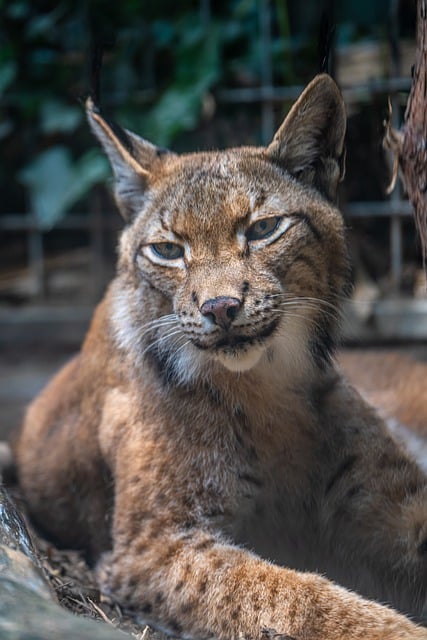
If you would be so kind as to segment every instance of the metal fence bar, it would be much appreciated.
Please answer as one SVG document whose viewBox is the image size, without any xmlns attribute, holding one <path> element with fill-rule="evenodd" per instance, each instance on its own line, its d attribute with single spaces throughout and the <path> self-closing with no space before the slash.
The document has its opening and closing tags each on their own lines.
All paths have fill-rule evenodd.
<svg viewBox="0 0 427 640">
<path fill-rule="evenodd" d="M 402 220 L 398 217 L 393 217 L 390 222 L 390 264 L 392 284 L 397 291 L 402 283 L 403 252 L 402 245 Z M 390 0 L 389 13 L 390 35 L 389 40 L 390 56 L 393 75 L 400 75 L 400 61 L 401 57 L 400 53 L 398 16 L 399 10 L 399 0 Z M 399 110 L 399 101 L 395 92 L 391 95 L 392 114 L 391 116 L 393 128 L 397 130 L 401 124 Z M 391 195 L 391 202 L 399 206 L 402 200 L 402 189 L 398 179 Z"/>
<path fill-rule="evenodd" d="M 32 227 L 29 232 L 27 240 L 28 250 L 28 260 L 29 268 L 34 289 L 34 297 L 37 299 L 43 299 L 46 295 L 46 284 L 43 239 L 43 235 L 40 230 L 33 226 Z"/>
<path fill-rule="evenodd" d="M 412 216 L 412 209 L 409 201 L 402 200 L 396 201 L 386 200 L 384 201 L 368 201 L 348 203 L 343 206 L 343 210 L 348 217 L 356 218 L 371 217 L 387 217 L 391 218 L 398 217 L 407 217 Z"/>
<path fill-rule="evenodd" d="M 261 0 L 259 4 L 259 15 L 261 48 L 261 85 L 260 89 L 262 98 L 261 101 L 261 140 L 263 144 L 267 144 L 272 139 L 274 132 L 274 119 L 273 104 L 269 97 L 274 93 L 273 82 L 272 55 L 271 13 L 270 0 Z"/>
</svg>

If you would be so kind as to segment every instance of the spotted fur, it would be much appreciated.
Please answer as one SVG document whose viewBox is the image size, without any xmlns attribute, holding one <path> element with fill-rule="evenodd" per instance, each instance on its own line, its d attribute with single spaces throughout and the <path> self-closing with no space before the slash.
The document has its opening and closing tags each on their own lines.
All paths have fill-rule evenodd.
<svg viewBox="0 0 427 640">
<path fill-rule="evenodd" d="M 336 339 L 340 302 L 348 287 L 343 218 L 333 203 L 343 170 L 345 114 L 342 99 L 334 82 L 325 75 L 316 78 L 297 101 L 270 146 L 177 156 L 161 151 L 129 132 L 111 128 L 90 102 L 88 118 L 112 163 L 116 180 L 116 197 L 127 224 L 120 241 L 117 275 L 98 308 L 80 354 L 54 379 L 30 407 L 15 449 L 19 479 L 34 518 L 57 543 L 84 548 L 96 564 L 101 587 L 143 620 L 182 638 L 256 639 L 279 636 L 296 640 L 426 640 L 427 631 L 392 609 L 362 597 L 373 598 L 414 616 L 422 616 L 427 586 L 427 479 L 388 433 L 383 422 L 336 370 L 332 356 Z"/>
</svg>

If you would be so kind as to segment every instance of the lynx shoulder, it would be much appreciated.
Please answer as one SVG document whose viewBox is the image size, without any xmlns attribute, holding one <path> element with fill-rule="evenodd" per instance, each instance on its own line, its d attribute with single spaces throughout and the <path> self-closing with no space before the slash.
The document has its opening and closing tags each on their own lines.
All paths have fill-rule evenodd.
<svg viewBox="0 0 427 640">
<path fill-rule="evenodd" d="M 117 274 L 97 310 L 80 354 L 59 373 L 30 407 L 15 448 L 18 475 L 34 521 L 59 544 L 83 548 L 97 566 L 101 587 L 140 618 L 174 635 L 190 638 L 259 638 L 276 634 L 299 640 L 411 640 L 427 638 L 427 631 L 401 614 L 422 617 L 427 591 L 427 478 L 388 433 L 383 422 L 336 370 L 333 359 L 341 301 L 349 285 L 343 220 L 335 204 L 337 185 L 343 174 L 345 111 L 340 93 L 331 78 L 321 74 L 306 88 L 267 148 L 244 148 L 179 156 L 159 149 L 131 132 L 111 126 L 89 101 L 88 121 L 112 163 L 117 203 L 127 223 L 120 240 Z M 376 603 L 374 598 L 402 612 Z"/>
</svg>

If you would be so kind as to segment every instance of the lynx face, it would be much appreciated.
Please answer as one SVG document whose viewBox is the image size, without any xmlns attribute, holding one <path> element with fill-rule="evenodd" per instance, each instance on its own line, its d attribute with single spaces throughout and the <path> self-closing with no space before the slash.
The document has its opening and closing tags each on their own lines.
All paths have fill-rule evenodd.
<svg viewBox="0 0 427 640">
<path fill-rule="evenodd" d="M 231 371 L 242 372 L 278 358 L 295 364 L 307 350 L 318 359 L 327 358 L 333 338 L 337 301 L 343 290 L 347 273 L 341 214 L 329 202 L 339 177 L 338 163 L 332 158 L 342 153 L 342 131 L 334 141 L 334 128 L 314 146 L 312 138 L 319 137 L 318 108 L 323 109 L 322 118 L 340 117 L 332 96 L 325 94 L 320 102 L 307 105 L 303 124 L 299 122 L 300 114 L 293 109 L 268 149 L 250 148 L 179 156 L 159 150 L 129 132 L 122 132 L 123 140 L 119 140 L 101 117 L 93 109 L 89 111 L 90 121 L 110 157 L 117 179 L 116 199 L 129 223 L 121 239 L 115 318 L 116 334 L 119 344 L 136 358 L 155 357 L 173 375 L 182 380 L 209 373 L 209 367 L 221 364 Z"/>
</svg>

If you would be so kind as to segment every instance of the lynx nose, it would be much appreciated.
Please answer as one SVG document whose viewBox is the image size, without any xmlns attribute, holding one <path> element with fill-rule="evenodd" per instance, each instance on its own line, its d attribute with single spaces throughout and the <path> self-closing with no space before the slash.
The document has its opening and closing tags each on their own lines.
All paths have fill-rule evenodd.
<svg viewBox="0 0 427 640">
<path fill-rule="evenodd" d="M 228 329 L 231 325 L 237 314 L 241 306 L 241 302 L 237 298 L 225 296 L 220 296 L 209 300 L 208 300 L 201 305 L 200 311 L 204 316 L 208 317 L 217 325 L 224 329 Z"/>
</svg>

